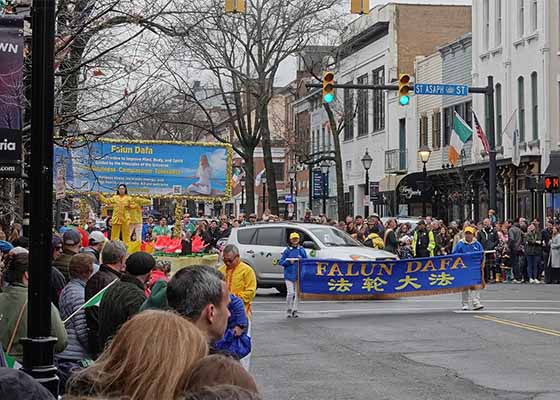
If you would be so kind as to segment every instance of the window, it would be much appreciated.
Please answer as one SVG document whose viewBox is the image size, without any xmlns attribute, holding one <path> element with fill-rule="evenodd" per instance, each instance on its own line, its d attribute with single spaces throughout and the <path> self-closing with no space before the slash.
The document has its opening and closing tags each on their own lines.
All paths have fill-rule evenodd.
<svg viewBox="0 0 560 400">
<path fill-rule="evenodd" d="M 524 0 L 518 0 L 518 35 L 520 38 L 523 37 L 525 29 L 524 30 L 524 26 L 525 20 L 524 19 L 525 15 Z"/>
<path fill-rule="evenodd" d="M 538 18 L 538 4 L 537 0 L 531 0 L 530 10 L 531 22 L 531 32 L 535 32 L 537 30 Z"/>
<path fill-rule="evenodd" d="M 321 151 L 325 151 L 326 149 L 326 137 L 325 128 L 324 125 L 321 129 L 321 138 L 322 144 Z"/>
<path fill-rule="evenodd" d="M 496 19 L 495 28 L 495 46 L 497 47 L 501 45 L 502 41 L 502 0 L 495 0 L 495 15 Z"/>
<path fill-rule="evenodd" d="M 376 132 L 383 130 L 385 127 L 385 95 L 384 91 L 375 90 L 372 95 L 373 105 L 373 131 Z M 372 83 L 382 85 L 380 84 L 385 84 L 384 66 L 383 66 L 372 71 Z"/>
<path fill-rule="evenodd" d="M 531 75 L 531 93 L 532 115 L 532 140 L 538 140 L 539 136 L 538 131 L 539 126 L 538 123 L 538 86 L 537 88 L 538 81 L 537 76 L 537 72 L 533 72 Z"/>
<path fill-rule="evenodd" d="M 502 103 L 502 86 L 498 82 L 495 89 L 495 93 L 496 125 L 496 142 L 497 146 L 501 146 L 502 144 L 503 120 Z"/>
<path fill-rule="evenodd" d="M 353 91 L 350 89 L 344 89 L 344 117 L 345 121 L 344 126 L 344 140 L 349 140 L 353 139 L 354 135 L 354 128 L 353 123 L 354 113 L 353 106 L 354 108 L 353 99 Z M 348 84 L 352 84 L 352 81 L 346 83 Z"/>
<path fill-rule="evenodd" d="M 519 76 L 518 81 L 518 101 L 519 135 L 519 139 L 521 143 L 525 141 L 525 113 L 524 90 L 524 78 Z"/>
<path fill-rule="evenodd" d="M 438 111 L 435 111 L 432 115 L 432 145 L 433 149 L 437 149 L 441 147 L 441 113 L 438 109 Z"/>
<path fill-rule="evenodd" d="M 358 111 L 357 109 L 358 117 L 358 137 L 368 135 L 368 90 L 358 90 L 357 97 L 357 101 Z M 357 83 L 361 85 L 366 85 L 368 82 L 368 78 L 367 74 L 362 76 L 357 79 Z"/>
<path fill-rule="evenodd" d="M 284 181 L 284 175 L 285 177 L 284 170 L 284 163 L 282 162 L 275 162 L 273 163 L 275 175 L 277 181 L 280 182 Z"/>
<path fill-rule="evenodd" d="M 483 0 L 483 33 L 482 31 L 483 37 L 483 46 L 485 50 L 489 50 L 489 39 L 490 35 L 489 34 L 490 26 L 489 5 L 489 1 L 491 0 Z"/>
<path fill-rule="evenodd" d="M 258 232 L 256 244 L 264 246 L 285 246 L 285 243 L 283 243 L 284 237 L 284 228 L 278 227 L 262 228 L 258 229 Z"/>
<path fill-rule="evenodd" d="M 422 115 L 419 121 L 420 134 L 419 137 L 419 143 L 420 147 L 425 146 L 423 145 L 428 145 L 428 118 L 426 115 Z"/>
<path fill-rule="evenodd" d="M 447 147 L 450 143 L 451 134 L 453 121 L 453 107 L 449 107 L 444 109 L 444 141 L 443 145 Z"/>
<path fill-rule="evenodd" d="M 239 243 L 242 244 L 254 244 L 256 229 L 241 229 L 237 231 L 237 238 Z"/>
<path fill-rule="evenodd" d="M 351 216 L 354 215 L 354 186 L 349 186 L 348 191 L 345 195 L 346 214 Z"/>
</svg>

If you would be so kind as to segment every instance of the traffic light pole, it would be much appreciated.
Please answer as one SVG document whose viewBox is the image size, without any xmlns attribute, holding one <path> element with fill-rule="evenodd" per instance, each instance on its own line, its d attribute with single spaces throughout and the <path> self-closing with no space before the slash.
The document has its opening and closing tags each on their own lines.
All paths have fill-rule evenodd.
<svg viewBox="0 0 560 400">
<path fill-rule="evenodd" d="M 490 148 L 489 155 L 489 208 L 496 210 L 497 206 L 496 191 L 497 191 L 496 174 L 497 165 L 496 160 L 495 132 L 494 90 L 493 81 L 493 77 L 489 76 L 486 87 L 469 87 L 468 92 L 472 94 L 484 94 L 487 107 L 489 114 L 487 119 L 489 123 L 486 134 L 488 139 Z M 392 91 L 399 91 L 399 85 L 370 85 L 348 84 L 334 84 L 334 88 L 345 89 L 385 90 Z M 307 83 L 305 87 L 312 88 L 322 88 L 322 84 Z M 414 84 L 411 84 L 411 89 L 414 90 Z"/>
</svg>

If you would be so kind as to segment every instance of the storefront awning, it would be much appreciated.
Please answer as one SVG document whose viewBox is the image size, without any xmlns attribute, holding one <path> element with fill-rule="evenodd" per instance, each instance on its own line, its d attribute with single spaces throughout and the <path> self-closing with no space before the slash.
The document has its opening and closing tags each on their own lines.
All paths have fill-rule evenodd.
<svg viewBox="0 0 560 400">
<path fill-rule="evenodd" d="M 404 175 L 390 175 L 383 177 L 379 182 L 379 191 L 382 192 L 391 192 L 396 190 L 399 183 L 404 177 Z"/>
</svg>

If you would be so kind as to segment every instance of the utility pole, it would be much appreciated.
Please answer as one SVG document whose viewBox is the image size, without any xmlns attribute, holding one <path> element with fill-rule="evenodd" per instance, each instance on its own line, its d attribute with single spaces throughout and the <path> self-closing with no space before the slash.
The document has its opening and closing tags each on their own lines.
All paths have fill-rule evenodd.
<svg viewBox="0 0 560 400">
<path fill-rule="evenodd" d="M 489 114 L 488 119 L 489 122 L 486 133 L 488 138 L 490 148 L 489 153 L 489 206 L 497 212 L 497 208 L 496 189 L 497 189 L 496 176 L 497 163 L 496 158 L 497 155 L 495 143 L 495 121 L 494 98 L 494 85 L 492 76 L 488 76 L 486 96 L 487 109 Z"/>
<path fill-rule="evenodd" d="M 31 145 L 30 190 L 30 217 L 31 223 L 30 240 L 28 301 L 28 322 L 27 337 L 20 340 L 23 346 L 23 370 L 39 381 L 56 397 L 58 396 L 58 379 L 53 361 L 54 348 L 57 338 L 51 337 L 51 283 L 52 233 L 53 145 L 54 81 L 55 4 L 55 0 L 34 0 L 32 11 L 32 75 L 31 124 L 32 132 Z"/>
</svg>

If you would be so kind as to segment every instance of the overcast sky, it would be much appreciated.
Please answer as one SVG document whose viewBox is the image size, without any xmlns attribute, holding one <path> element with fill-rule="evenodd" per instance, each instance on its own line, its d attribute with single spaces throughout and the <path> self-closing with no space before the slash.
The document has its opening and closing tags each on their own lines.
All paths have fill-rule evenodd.
<svg viewBox="0 0 560 400">
<path fill-rule="evenodd" d="M 381 5 L 389 3 L 404 3 L 427 4 L 443 4 L 472 5 L 472 0 L 370 0 L 370 7 L 372 8 L 378 5 Z M 283 63 L 278 73 L 275 84 L 280 87 L 289 84 L 295 77 L 295 71 L 297 66 L 295 57 Z"/>
</svg>

